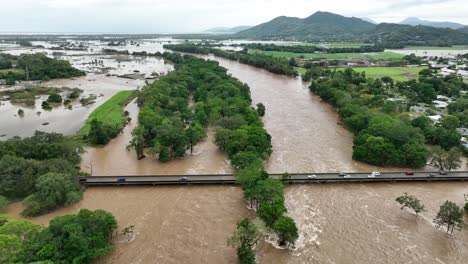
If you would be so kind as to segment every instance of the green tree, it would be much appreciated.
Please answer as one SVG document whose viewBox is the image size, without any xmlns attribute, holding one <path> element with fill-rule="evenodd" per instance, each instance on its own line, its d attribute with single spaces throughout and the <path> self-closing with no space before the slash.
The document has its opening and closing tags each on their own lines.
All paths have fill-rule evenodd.
<svg viewBox="0 0 468 264">
<path fill-rule="evenodd" d="M 54 209 L 63 206 L 68 206 L 78 201 L 82 198 L 82 194 L 79 190 L 78 182 L 72 176 L 63 174 L 49 173 L 38 178 L 36 182 L 36 192 L 25 200 L 26 209 L 22 213 L 27 216 L 32 216 L 37 215 L 47 210 Z"/>
<path fill-rule="evenodd" d="M 111 242 L 112 234 L 117 228 L 117 223 L 113 215 L 103 210 L 90 211 L 82 208 L 78 214 L 57 217 L 51 220 L 48 227 L 41 232 L 36 242 L 31 245 L 26 251 L 34 254 L 25 254 L 23 261 L 28 263 L 34 261 L 43 261 L 48 260 L 57 263 L 89 263 L 93 260 L 113 250 L 113 247 Z"/>
<path fill-rule="evenodd" d="M 440 209 L 434 221 L 438 226 L 447 226 L 447 233 L 452 234 L 454 229 L 461 230 L 464 224 L 463 219 L 463 209 L 454 203 L 447 200 L 443 205 L 440 206 Z"/>
<path fill-rule="evenodd" d="M 90 143 L 98 145 L 105 145 L 111 140 L 106 132 L 106 131 L 102 122 L 97 119 L 93 119 L 90 124 L 90 129 L 88 134 L 87 137 Z"/>
<path fill-rule="evenodd" d="M 277 201 L 278 202 L 268 203 L 260 203 L 259 207 L 257 211 L 258 216 L 264 221 L 267 226 L 272 227 L 275 222 L 287 211 L 285 207 L 283 202 Z"/>
<path fill-rule="evenodd" d="M 447 153 L 445 157 L 445 169 L 449 171 L 460 168 L 462 163 L 462 162 L 461 158 L 463 154 L 458 148 L 452 147 Z"/>
<path fill-rule="evenodd" d="M 259 103 L 257 105 L 257 112 L 259 116 L 263 117 L 265 114 L 266 109 L 264 105 L 265 104 Z"/>
<path fill-rule="evenodd" d="M 401 206 L 401 208 L 402 210 L 407 207 L 412 209 L 417 215 L 421 212 L 425 211 L 425 207 L 421 202 L 421 201 L 414 196 L 413 195 L 409 195 L 406 193 L 404 193 L 403 196 L 400 196 L 396 198 L 396 200 Z"/>
<path fill-rule="evenodd" d="M 273 230 L 279 235 L 279 244 L 282 245 L 287 245 L 292 244 L 293 246 L 295 242 L 299 236 L 297 227 L 293 219 L 287 216 L 281 216 L 275 223 L 273 226 Z"/>
<path fill-rule="evenodd" d="M 411 124 L 416 127 L 418 127 L 423 131 L 427 128 L 431 126 L 432 124 L 432 120 L 426 116 L 422 115 L 424 116 L 420 116 L 412 120 Z"/>
<path fill-rule="evenodd" d="M 442 171 L 445 169 L 446 165 L 446 158 L 447 152 L 444 150 L 439 146 L 434 146 L 436 147 L 433 147 L 431 152 L 432 156 L 430 164 L 435 167 Z"/>
<path fill-rule="evenodd" d="M 186 131 L 186 136 L 190 143 L 190 150 L 192 154 L 193 152 L 193 146 L 197 144 L 199 141 L 205 137 L 206 137 L 206 132 L 202 125 L 198 123 L 192 123 Z"/>
<path fill-rule="evenodd" d="M 246 264 L 255 263 L 255 255 L 254 248 L 258 241 L 260 237 L 260 233 L 254 223 L 249 220 L 250 219 L 245 218 L 237 224 L 237 228 L 234 234 L 227 240 L 227 244 L 237 248 L 237 253 L 240 263 Z"/>
<path fill-rule="evenodd" d="M 59 95 L 61 94 L 53 93 L 48 96 L 47 102 L 52 103 L 61 103 L 62 101 L 62 97 Z"/>
<path fill-rule="evenodd" d="M 9 201 L 7 198 L 1 195 L 0 196 L 0 211 L 2 211 L 5 207 L 9 205 L 10 202 Z"/>
<path fill-rule="evenodd" d="M 131 148 L 135 149 L 137 155 L 137 159 L 140 160 L 144 158 L 144 141 L 145 143 L 144 132 L 145 132 L 144 127 L 140 126 L 137 126 L 132 132 L 132 138 L 128 146 L 127 145 L 127 149 L 131 149 Z"/>
<path fill-rule="evenodd" d="M 453 130 L 459 127 L 460 125 L 460 121 L 458 118 L 458 117 L 451 115 L 447 115 L 441 120 L 441 124 L 445 129 L 449 130 Z"/>
<path fill-rule="evenodd" d="M 15 236 L 9 235 L 0 234 L 0 263 L 10 264 L 11 263 L 17 263 L 17 257 L 20 252 L 21 252 L 22 246 L 20 239 Z"/>
<path fill-rule="evenodd" d="M 243 152 L 239 152 L 233 156 L 231 160 L 231 164 L 234 168 L 239 169 L 243 169 L 255 163 L 261 162 L 261 161 L 257 154 L 253 152 L 247 151 L 241 151 Z"/>
</svg>

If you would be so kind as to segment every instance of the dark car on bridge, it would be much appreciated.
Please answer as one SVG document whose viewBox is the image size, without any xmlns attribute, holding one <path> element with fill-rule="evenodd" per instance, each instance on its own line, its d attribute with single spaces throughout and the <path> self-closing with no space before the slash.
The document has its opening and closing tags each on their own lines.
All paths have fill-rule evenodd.
<svg viewBox="0 0 468 264">
<path fill-rule="evenodd" d="M 117 179 L 117 182 L 126 182 L 126 178 L 122 177 L 121 177 Z"/>
</svg>

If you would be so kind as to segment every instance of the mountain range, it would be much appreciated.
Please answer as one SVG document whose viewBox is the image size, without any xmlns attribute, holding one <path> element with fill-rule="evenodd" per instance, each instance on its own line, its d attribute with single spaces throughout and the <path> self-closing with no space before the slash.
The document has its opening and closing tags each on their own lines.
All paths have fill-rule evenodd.
<svg viewBox="0 0 468 264">
<path fill-rule="evenodd" d="M 358 42 L 381 43 L 387 46 L 423 45 L 440 46 L 464 44 L 468 44 L 468 34 L 464 33 L 466 28 L 458 30 L 447 28 L 439 28 L 421 25 L 415 26 L 400 24 L 385 23 L 375 24 L 356 17 L 347 17 L 327 12 L 323 12 L 319 11 L 310 16 L 305 18 L 301 18 L 281 16 L 270 21 L 232 35 L 233 37 L 242 38 L 274 40 L 278 39 L 287 40 L 316 41 L 349 41 Z"/>
<path fill-rule="evenodd" d="M 254 26 L 239 26 L 235 27 L 231 27 L 233 28 L 225 27 L 217 27 L 209 29 L 204 31 L 204 33 L 225 34 L 231 34 L 238 33 L 238 32 L 252 28 Z"/>
<path fill-rule="evenodd" d="M 465 25 L 457 23 L 451 22 L 438 22 L 426 20 L 423 20 L 416 17 L 410 17 L 406 19 L 398 23 L 407 25 L 416 26 L 420 25 L 425 26 L 429 26 L 439 28 L 444 28 L 459 29 L 465 27 Z"/>
</svg>

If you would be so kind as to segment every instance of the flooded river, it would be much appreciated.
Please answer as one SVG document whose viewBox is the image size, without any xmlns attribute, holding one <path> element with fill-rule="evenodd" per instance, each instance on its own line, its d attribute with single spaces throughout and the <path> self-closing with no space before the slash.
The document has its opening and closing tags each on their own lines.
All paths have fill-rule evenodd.
<svg viewBox="0 0 468 264">
<path fill-rule="evenodd" d="M 286 202 L 289 213 L 297 222 L 301 234 L 295 249 L 288 251 L 275 248 L 271 243 L 263 242 L 258 245 L 258 263 L 335 263 L 340 264 L 389 263 L 465 263 L 468 258 L 468 231 L 455 232 L 452 237 L 433 226 L 432 221 L 441 203 L 448 199 L 461 205 L 464 201 L 463 194 L 468 192 L 468 183 L 412 183 L 408 184 L 290 185 L 286 189 Z M 130 242 L 117 241 L 116 250 L 98 262 L 109 263 L 236 263 L 235 250 L 226 246 L 226 240 L 235 228 L 235 222 L 245 217 L 252 217 L 252 212 L 247 210 L 240 188 L 229 186 L 192 186 L 188 187 L 132 187 L 90 188 L 85 192 L 83 200 L 74 206 L 62 209 L 48 215 L 32 219 L 34 223 L 45 224 L 54 216 L 77 212 L 79 208 L 104 209 L 114 213 L 121 227 L 132 224 L 136 226 L 136 238 Z M 222 59 L 216 58 L 233 76 L 250 85 L 254 103 L 261 102 L 265 104 L 267 112 L 264 118 L 265 126 L 271 135 L 274 151 L 266 167 L 271 172 L 371 171 L 377 168 L 351 160 L 353 135 L 339 125 L 338 115 L 331 107 L 309 92 L 306 86 L 298 79 L 274 75 L 266 71 Z M 167 163 L 160 163 L 149 157 L 137 162 L 134 152 L 127 152 L 125 148 L 130 138 L 131 129 L 136 125 L 137 106 L 133 102 L 126 106 L 133 120 L 121 135 L 104 148 L 89 150 L 83 157 L 82 168 L 97 175 L 222 173 L 230 171 L 227 159 L 212 142 L 212 134 L 195 148 L 195 155 Z M 406 210 L 401 210 L 394 200 L 404 192 L 415 195 L 422 200 L 428 210 L 417 217 Z M 8 212 L 17 218 L 22 205 L 15 203 L 8 208 Z"/>
</svg>

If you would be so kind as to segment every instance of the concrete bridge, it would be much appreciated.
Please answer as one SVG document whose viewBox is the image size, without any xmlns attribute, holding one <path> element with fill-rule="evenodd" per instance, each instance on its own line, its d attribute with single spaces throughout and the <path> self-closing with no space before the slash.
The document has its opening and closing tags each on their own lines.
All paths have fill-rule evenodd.
<svg viewBox="0 0 468 264">
<path fill-rule="evenodd" d="M 443 175 L 435 171 L 426 171 L 424 172 L 416 172 L 412 175 L 409 175 L 405 172 L 387 172 L 375 177 L 369 177 L 370 173 L 346 173 L 344 177 L 338 173 L 290 173 L 285 178 L 283 174 L 270 174 L 270 178 L 283 179 L 285 183 L 298 184 L 335 183 L 352 183 L 399 182 L 431 182 L 468 181 L 468 171 L 447 172 L 447 174 Z M 235 175 L 231 174 L 213 174 L 211 175 L 164 175 L 142 176 L 99 176 L 79 177 L 80 184 L 87 186 L 110 186 L 121 185 L 125 186 L 140 185 L 189 185 L 187 184 L 202 185 L 235 184 Z"/>
</svg>

